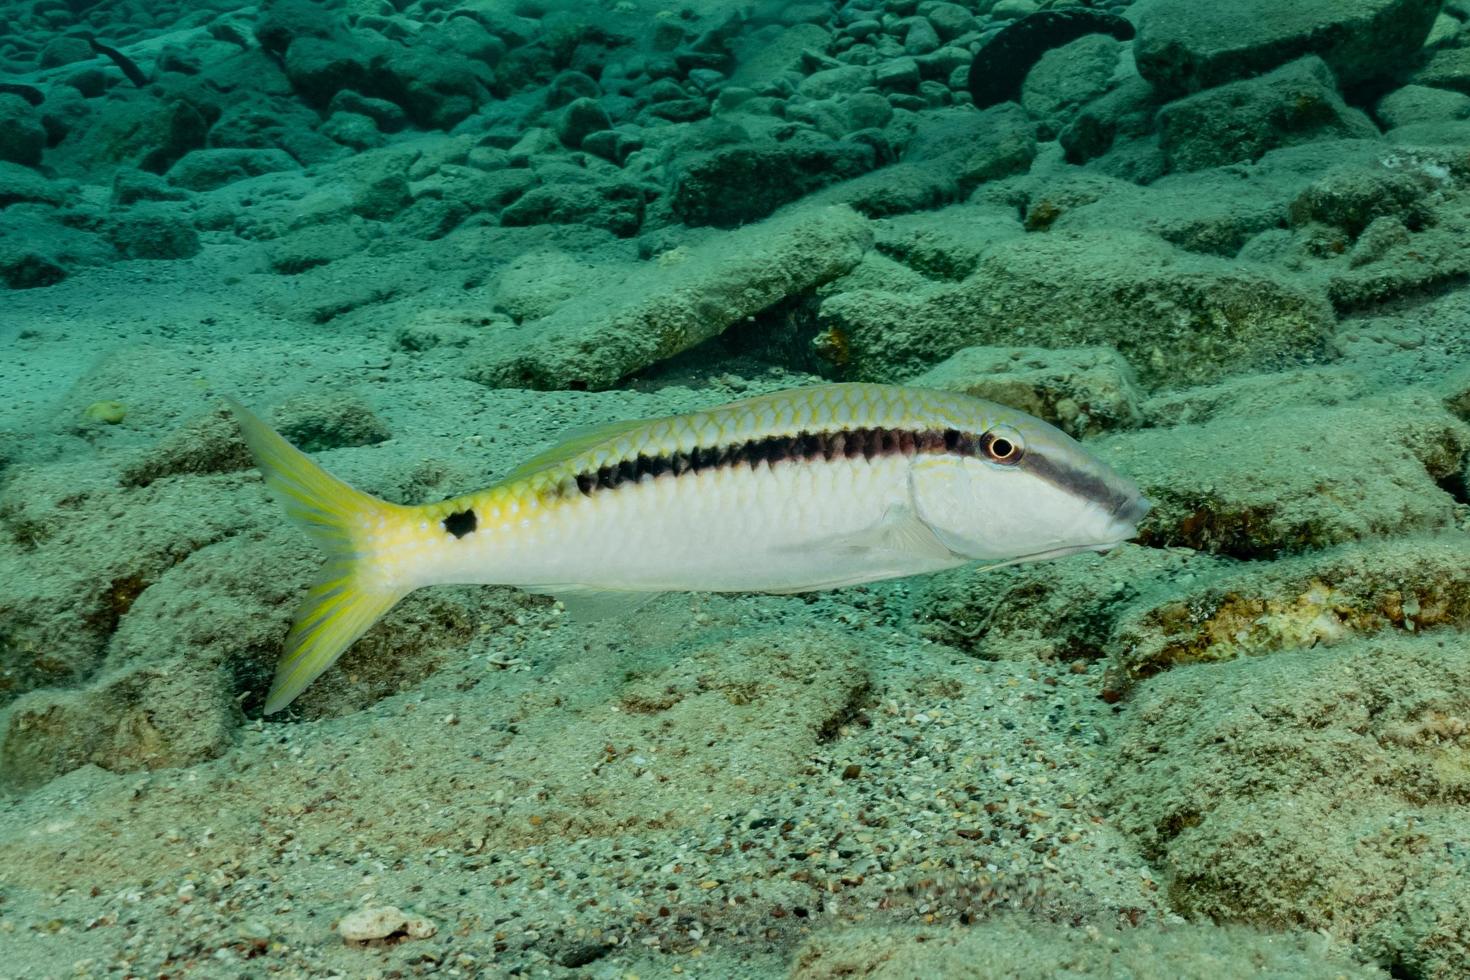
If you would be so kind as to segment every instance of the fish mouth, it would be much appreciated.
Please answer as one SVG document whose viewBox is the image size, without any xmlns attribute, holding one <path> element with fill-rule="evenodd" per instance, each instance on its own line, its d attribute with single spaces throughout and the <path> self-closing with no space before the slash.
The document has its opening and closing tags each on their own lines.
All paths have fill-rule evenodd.
<svg viewBox="0 0 1470 980">
<path fill-rule="evenodd" d="M 1152 510 L 1152 502 L 1141 495 L 1134 495 L 1129 499 L 1113 513 L 1114 520 L 1118 526 L 1127 526 L 1131 531 L 1122 540 L 1132 537 L 1136 530 L 1136 526 Z"/>
</svg>

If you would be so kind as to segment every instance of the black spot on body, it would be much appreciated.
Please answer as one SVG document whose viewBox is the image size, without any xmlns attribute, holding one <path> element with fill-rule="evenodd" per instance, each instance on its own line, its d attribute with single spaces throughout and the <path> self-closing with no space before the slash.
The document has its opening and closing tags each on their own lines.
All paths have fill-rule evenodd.
<svg viewBox="0 0 1470 980">
<path fill-rule="evenodd" d="M 477 527 L 477 519 L 475 511 L 471 508 L 448 515 L 441 523 L 445 530 L 457 539 L 462 538 L 466 535 L 475 531 Z"/>
</svg>

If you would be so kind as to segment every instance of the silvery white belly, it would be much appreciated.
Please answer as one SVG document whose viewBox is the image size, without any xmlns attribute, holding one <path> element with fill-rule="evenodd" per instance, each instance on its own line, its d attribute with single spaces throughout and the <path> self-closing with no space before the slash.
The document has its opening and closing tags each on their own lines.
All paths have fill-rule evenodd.
<svg viewBox="0 0 1470 980">
<path fill-rule="evenodd" d="M 550 588 L 572 584 L 612 590 L 661 591 L 687 590 L 788 592 L 831 587 L 952 567 L 964 560 L 948 554 L 921 553 L 885 546 L 881 536 L 885 523 L 912 516 L 910 458 L 896 456 L 722 468 L 656 478 L 524 509 L 439 552 L 430 582 L 468 582 Z"/>
</svg>

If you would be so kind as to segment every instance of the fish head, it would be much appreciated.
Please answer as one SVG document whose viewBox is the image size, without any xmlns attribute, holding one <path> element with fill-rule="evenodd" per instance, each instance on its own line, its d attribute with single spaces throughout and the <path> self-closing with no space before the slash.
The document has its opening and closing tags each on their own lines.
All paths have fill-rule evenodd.
<svg viewBox="0 0 1470 980">
<path fill-rule="evenodd" d="M 954 553 L 973 560 L 1016 562 L 1051 558 L 1083 551 L 1106 551 L 1135 536 L 1138 524 L 1151 508 L 1138 486 L 1056 427 L 1022 412 L 979 401 L 971 423 L 965 426 L 958 451 L 934 456 L 915 466 L 912 490 L 918 515 Z"/>
</svg>

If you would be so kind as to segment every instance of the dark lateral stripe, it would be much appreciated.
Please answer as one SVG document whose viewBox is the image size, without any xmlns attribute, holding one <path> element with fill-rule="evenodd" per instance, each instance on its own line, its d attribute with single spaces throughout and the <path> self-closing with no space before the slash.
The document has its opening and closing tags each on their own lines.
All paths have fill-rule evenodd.
<svg viewBox="0 0 1470 980">
<path fill-rule="evenodd" d="M 575 479 L 578 490 L 586 496 L 597 490 L 611 490 L 629 482 L 638 482 L 646 476 L 681 475 L 685 473 L 740 466 L 756 467 L 762 462 L 772 465 L 784 462 L 865 458 L 869 460 L 880 456 L 949 453 L 970 456 L 979 454 L 981 441 L 976 435 L 954 429 L 919 431 L 883 428 L 858 428 L 843 431 L 805 432 L 790 436 L 775 436 L 722 446 L 706 447 L 660 456 L 642 455 L 578 474 Z"/>
</svg>

